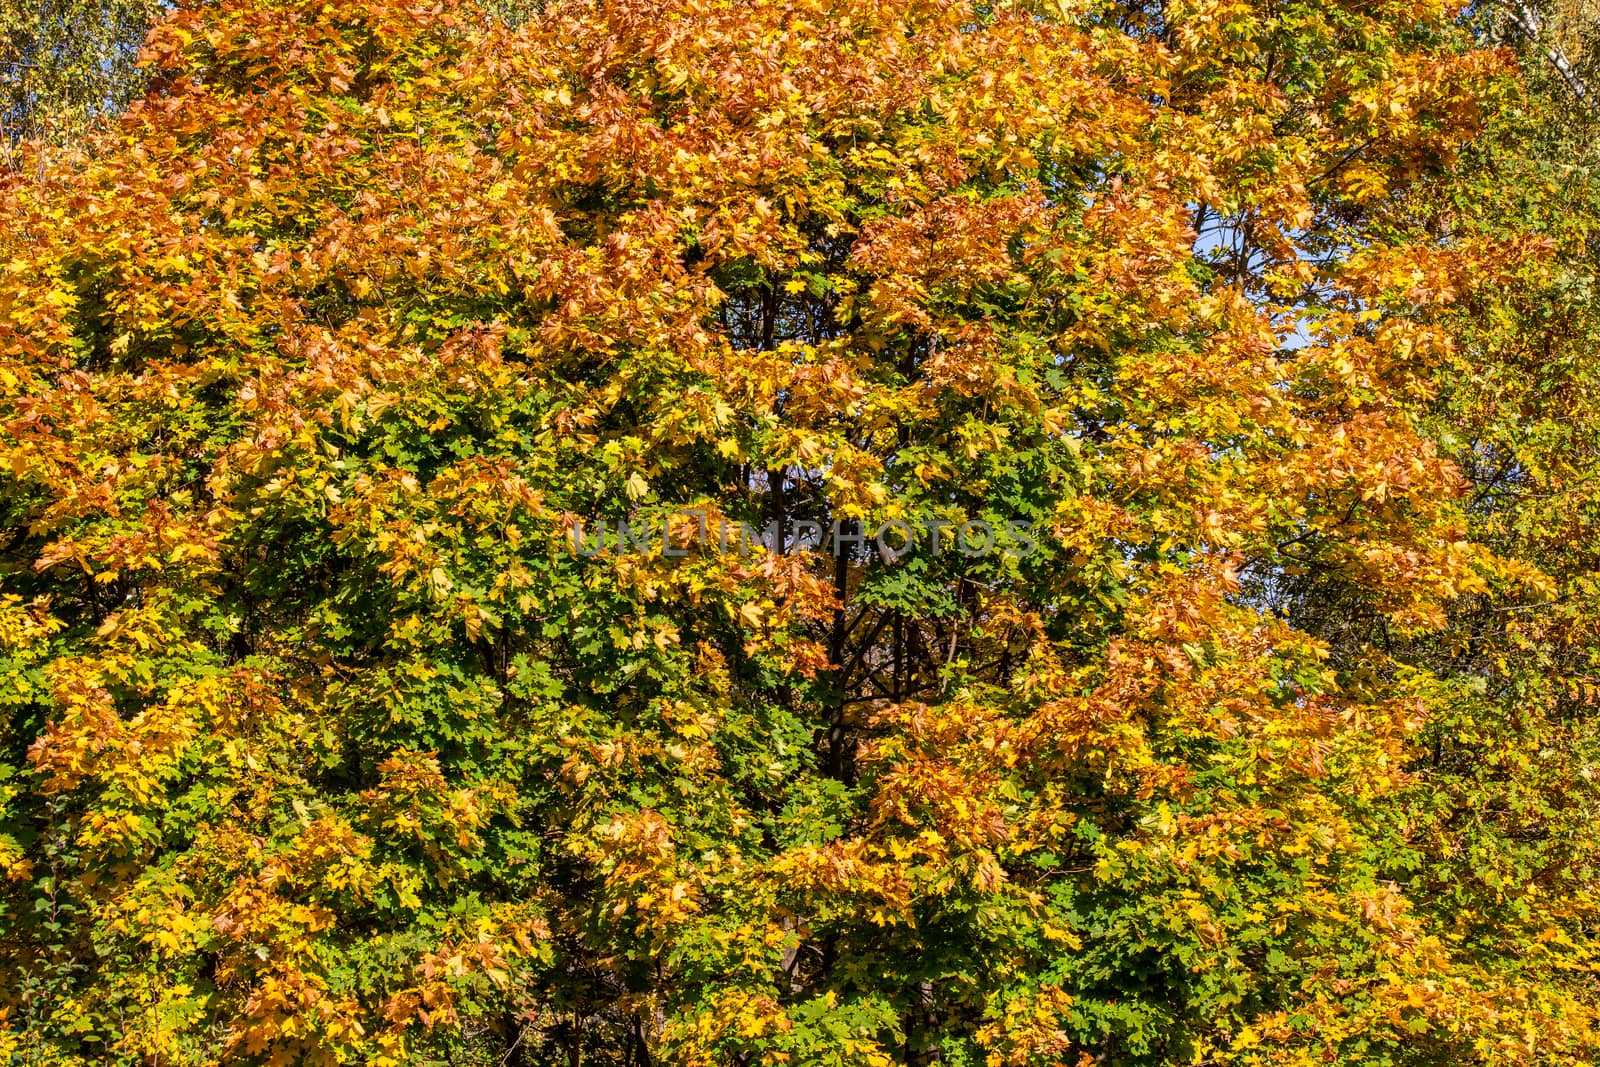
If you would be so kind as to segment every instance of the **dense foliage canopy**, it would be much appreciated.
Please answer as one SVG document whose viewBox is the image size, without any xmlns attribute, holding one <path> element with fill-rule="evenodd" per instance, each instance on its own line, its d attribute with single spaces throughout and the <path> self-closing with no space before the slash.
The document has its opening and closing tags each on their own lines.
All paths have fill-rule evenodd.
<svg viewBox="0 0 1600 1067">
<path fill-rule="evenodd" d="M 1085 1065 L 1570 1065 L 1600 1058 L 1600 745 L 1591 672 L 1600 673 L 1599 170 L 1581 21 L 1422 0 L 1018 0 L 548 0 L 507 16 L 450 0 L 218 0 L 180 5 L 147 38 L 142 100 L 81 142 L 23 141 L 0 181 L 0 1054 L 28 1064 Z M 725 523 L 777 530 L 764 546 L 718 541 Z M 653 541 L 617 546 L 618 518 Z"/>
</svg>

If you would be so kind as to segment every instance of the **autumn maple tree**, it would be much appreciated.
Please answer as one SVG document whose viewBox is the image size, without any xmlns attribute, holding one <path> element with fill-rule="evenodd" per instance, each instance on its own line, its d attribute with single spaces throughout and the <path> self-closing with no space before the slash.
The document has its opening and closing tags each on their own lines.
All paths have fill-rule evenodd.
<svg viewBox="0 0 1600 1067">
<path fill-rule="evenodd" d="M 951 3 L 926 0 L 562 0 L 485 9 L 452 0 L 195 0 L 165 14 L 143 46 L 145 96 L 84 140 L 20 140 L 0 183 L 0 1051 L 21 1064 L 922 1065 L 1576 1065 L 1600 1057 L 1598 733 L 1582 677 L 1600 667 L 1597 549 L 1595 151 L 1578 18 L 1556 67 L 1496 9 L 1391 0 Z M 975 529 L 1026 537 L 973 546 Z"/>
</svg>

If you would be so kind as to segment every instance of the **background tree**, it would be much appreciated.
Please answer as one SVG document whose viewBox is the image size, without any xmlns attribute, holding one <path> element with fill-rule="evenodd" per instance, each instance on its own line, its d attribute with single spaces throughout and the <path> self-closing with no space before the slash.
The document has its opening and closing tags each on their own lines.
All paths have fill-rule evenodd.
<svg viewBox="0 0 1600 1067">
<path fill-rule="evenodd" d="M 1571 1002 L 1591 997 L 1595 941 L 1596 822 L 1600 805 L 1593 783 L 1599 735 L 1595 577 L 1596 461 L 1596 287 L 1600 113 L 1587 87 L 1596 83 L 1594 10 L 1570 4 L 1479 8 L 1472 18 L 1479 39 L 1515 49 L 1521 58 L 1523 92 L 1501 110 L 1449 171 L 1393 205 L 1392 225 L 1432 235 L 1442 249 L 1521 233 L 1538 239 L 1542 249 L 1498 286 L 1458 299 L 1443 321 L 1455 339 L 1454 356 L 1432 371 L 1418 414 L 1470 483 L 1468 537 L 1537 576 L 1519 595 L 1501 589 L 1455 599 L 1443 628 L 1403 639 L 1385 631 L 1381 617 L 1320 574 L 1302 573 L 1286 603 L 1298 625 L 1329 636 L 1335 661 L 1358 671 L 1376 643 L 1388 658 L 1453 681 L 1458 695 L 1433 706 L 1410 769 L 1415 779 L 1395 823 L 1405 828 L 1411 896 L 1477 965 L 1561 1008 L 1556 1026 L 1590 1025 Z"/>
<path fill-rule="evenodd" d="M 76 134 L 96 118 L 117 113 L 145 91 L 145 77 L 135 64 L 145 34 L 164 5 L 155 0 L 5 0 L 0 5 L 0 142 L 10 156 L 22 138 L 46 136 L 59 139 Z"/>
</svg>

